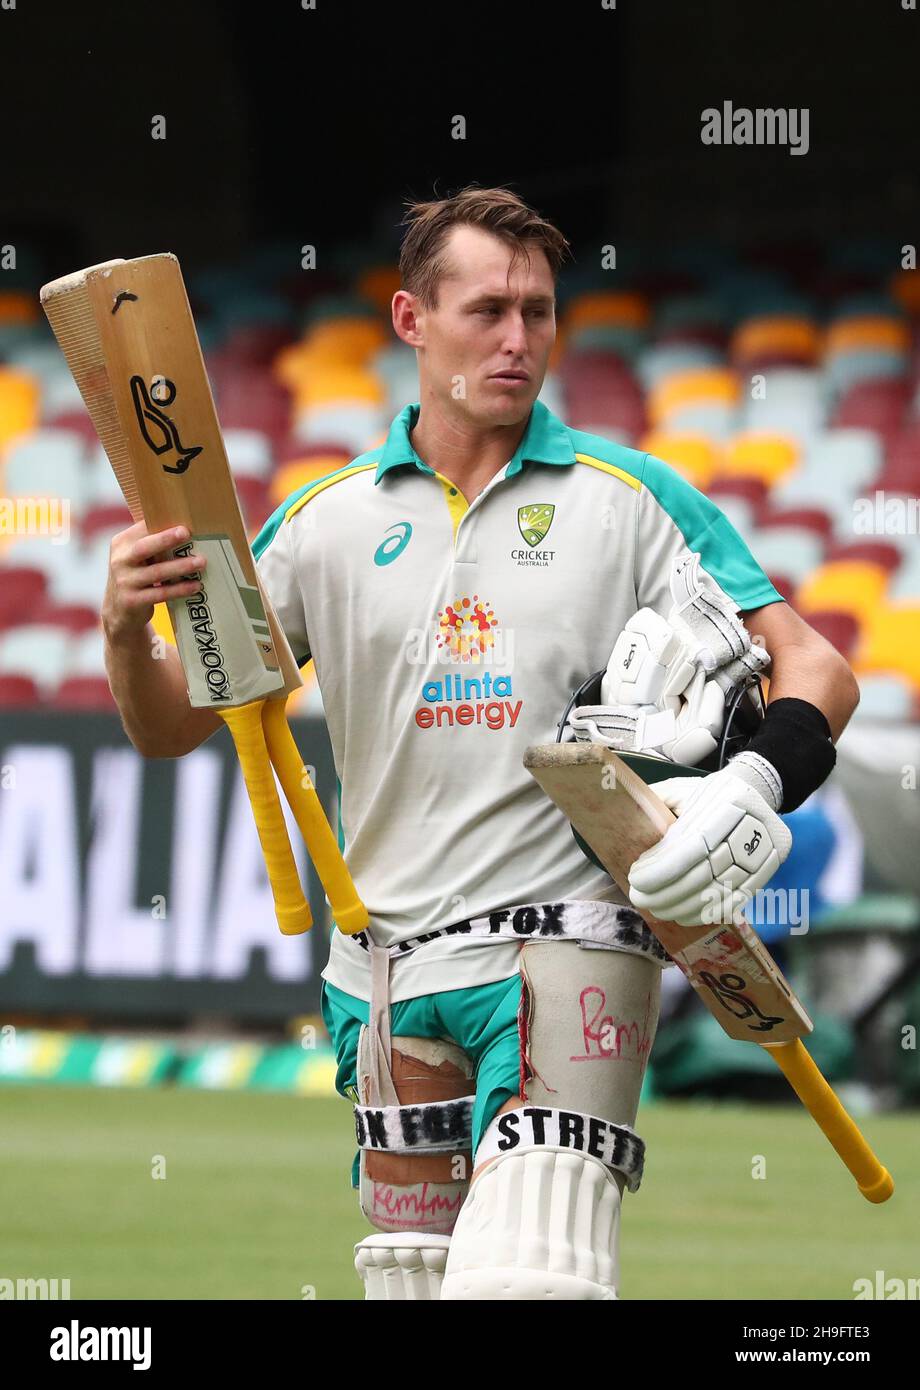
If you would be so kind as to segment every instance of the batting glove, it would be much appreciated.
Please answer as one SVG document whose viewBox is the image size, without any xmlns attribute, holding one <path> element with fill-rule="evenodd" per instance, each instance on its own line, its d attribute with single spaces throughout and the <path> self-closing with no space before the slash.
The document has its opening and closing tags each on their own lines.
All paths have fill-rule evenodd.
<svg viewBox="0 0 920 1390">
<path fill-rule="evenodd" d="M 753 894 L 768 881 L 789 853 L 793 837 L 785 824 L 759 791 L 729 766 L 702 778 L 676 778 L 656 783 L 653 790 L 679 817 L 658 843 L 636 859 L 629 873 L 630 897 L 634 906 L 662 920 L 689 926 L 733 921 Z"/>
</svg>

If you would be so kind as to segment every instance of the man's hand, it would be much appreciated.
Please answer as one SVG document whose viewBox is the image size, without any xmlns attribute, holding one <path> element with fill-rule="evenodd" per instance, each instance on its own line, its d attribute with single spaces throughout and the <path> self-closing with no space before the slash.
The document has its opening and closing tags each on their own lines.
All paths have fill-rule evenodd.
<svg viewBox="0 0 920 1390">
<path fill-rule="evenodd" d="M 634 861 L 629 876 L 631 902 L 639 909 L 651 912 L 655 917 L 685 926 L 732 921 L 755 892 L 765 884 L 788 855 L 793 840 L 790 831 L 760 793 L 728 767 L 701 778 L 673 778 L 655 784 L 653 790 L 678 817 L 658 844 Z"/>
<path fill-rule="evenodd" d="M 157 533 L 149 533 L 144 521 L 140 521 L 113 536 L 110 547 L 110 564 L 107 585 L 101 609 L 104 630 L 116 640 L 120 635 L 141 633 L 153 616 L 155 604 L 168 598 L 187 597 L 201 589 L 200 579 L 190 580 L 184 577 L 204 569 L 206 562 L 203 556 L 194 554 L 178 559 L 168 558 L 171 546 L 180 545 L 190 537 L 187 528 L 180 527 Z"/>
</svg>

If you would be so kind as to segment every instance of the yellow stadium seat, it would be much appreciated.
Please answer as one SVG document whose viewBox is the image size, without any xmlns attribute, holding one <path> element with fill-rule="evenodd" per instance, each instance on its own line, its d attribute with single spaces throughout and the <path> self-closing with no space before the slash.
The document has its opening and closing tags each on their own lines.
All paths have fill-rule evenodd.
<svg viewBox="0 0 920 1390">
<path fill-rule="evenodd" d="M 311 371 L 293 388 L 295 413 L 322 405 L 343 402 L 380 404 L 386 401 L 386 390 L 381 381 L 369 372 L 357 367 L 332 365 L 320 370 Z"/>
<path fill-rule="evenodd" d="M 350 365 L 363 366 L 390 338 L 380 319 L 365 317 L 343 317 L 322 321 L 309 330 L 304 339 L 305 345 L 311 350 L 324 352 L 328 360 Z"/>
<path fill-rule="evenodd" d="M 796 469 L 799 459 L 799 450 L 794 441 L 784 436 L 750 432 L 735 436 L 726 447 L 722 473 L 727 476 L 742 476 L 759 478 L 770 488 Z"/>
<path fill-rule="evenodd" d="M 269 486 L 269 495 L 274 507 L 278 506 L 296 491 L 311 481 L 324 477 L 347 464 L 349 460 L 340 455 L 330 454 L 292 461 L 282 466 L 272 477 Z"/>
<path fill-rule="evenodd" d="M 853 661 L 854 669 L 860 674 L 894 673 L 907 677 L 920 692 L 920 607 L 915 602 L 909 601 L 902 604 L 885 605 L 868 619 Z"/>
<path fill-rule="evenodd" d="M 801 610 L 806 618 L 809 611 L 830 610 L 849 612 L 863 625 L 867 624 L 882 607 L 888 584 L 888 572 L 881 566 L 866 561 L 844 560 L 824 564 L 801 584 L 795 595 L 795 607 Z"/>
<path fill-rule="evenodd" d="M 718 470 L 720 461 L 720 455 L 717 446 L 703 435 L 672 433 L 662 430 L 649 432 L 637 445 L 640 450 L 661 459 L 669 464 L 695 487 L 703 490 Z"/>
<path fill-rule="evenodd" d="M 300 341 L 284 348 L 275 356 L 272 366 L 273 374 L 288 390 L 295 392 L 306 377 L 316 371 L 337 367 L 363 368 L 376 353 L 388 340 L 387 333 L 378 321 L 365 318 L 342 319 L 325 321 L 317 326 Z"/>
<path fill-rule="evenodd" d="M 801 361 L 812 361 L 817 358 L 821 345 L 821 336 L 818 327 L 808 318 L 790 315 L 766 315 L 747 320 L 737 329 L 732 342 L 732 355 L 735 361 L 745 361 L 768 355 L 787 355 Z"/>
<path fill-rule="evenodd" d="M 0 324 L 27 324 L 39 321 L 39 306 L 37 300 L 37 296 L 31 295 L 23 291 L 9 290 L 0 292 Z"/>
<path fill-rule="evenodd" d="M 18 435 L 37 429 L 39 423 L 40 409 L 40 387 L 38 381 L 29 374 L 10 369 L 0 367 L 0 449 Z"/>
<path fill-rule="evenodd" d="M 911 338 L 909 327 L 899 320 L 883 315 L 858 315 L 839 320 L 828 328 L 826 335 L 826 349 L 828 353 L 866 349 L 908 350 L 910 346 Z"/>
<path fill-rule="evenodd" d="M 727 405 L 732 405 L 738 400 L 739 390 L 737 380 L 731 371 L 720 368 L 705 368 L 672 373 L 657 383 L 649 394 L 648 402 L 649 416 L 654 426 L 659 426 L 673 412 L 686 406 L 708 402 L 723 402 Z"/>
<path fill-rule="evenodd" d="M 895 273 L 889 280 L 888 288 L 893 298 L 909 313 L 914 316 L 920 316 L 920 270 L 902 269 Z"/>
<path fill-rule="evenodd" d="M 644 295 L 630 292 L 598 291 L 580 295 L 571 301 L 565 315 L 566 328 L 571 332 L 576 329 L 600 325 L 613 325 L 642 328 L 648 323 L 650 316 L 650 307 Z"/>
<path fill-rule="evenodd" d="M 401 288 L 401 276 L 397 266 L 381 266 L 372 268 L 362 273 L 355 284 L 358 293 L 375 304 L 381 311 L 389 317 L 393 295 Z"/>
</svg>

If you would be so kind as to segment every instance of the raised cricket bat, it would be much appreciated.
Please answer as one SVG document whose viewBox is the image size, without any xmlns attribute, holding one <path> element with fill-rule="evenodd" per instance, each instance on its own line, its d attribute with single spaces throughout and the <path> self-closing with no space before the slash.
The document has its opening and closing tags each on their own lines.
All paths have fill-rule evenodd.
<svg viewBox="0 0 920 1390">
<path fill-rule="evenodd" d="M 754 930 L 746 921 L 685 927 L 641 911 L 641 915 L 730 1038 L 756 1041 L 767 1049 L 854 1176 L 863 1195 L 875 1203 L 891 1196 L 894 1184 L 819 1071 L 800 1040 L 814 1029 L 811 1020 Z M 659 841 L 675 818 L 667 806 L 615 751 L 599 743 L 569 742 L 527 747 L 523 758 L 527 769 L 590 846 L 624 894 L 629 897 L 629 871 L 636 858 Z"/>
<path fill-rule="evenodd" d="M 169 253 L 128 260 L 113 260 L 58 279 L 41 288 L 41 302 L 91 416 L 134 520 L 143 519 L 152 533 L 185 524 L 191 539 L 169 553 L 178 559 L 195 551 L 208 559 L 197 594 L 170 600 L 164 592 L 192 707 L 210 707 L 227 722 L 239 757 L 269 873 L 279 926 L 286 935 L 308 930 L 312 919 L 299 880 L 272 771 L 273 765 L 310 851 L 340 928 L 350 933 L 367 926 L 367 918 L 283 714 L 287 694 L 303 684 L 292 653 L 256 573 L 178 260 Z"/>
</svg>

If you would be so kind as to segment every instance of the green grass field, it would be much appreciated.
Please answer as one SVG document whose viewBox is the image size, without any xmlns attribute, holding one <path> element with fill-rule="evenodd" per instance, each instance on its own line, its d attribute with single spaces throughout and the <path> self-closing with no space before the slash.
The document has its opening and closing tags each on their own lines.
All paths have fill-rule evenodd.
<svg viewBox="0 0 920 1390">
<path fill-rule="evenodd" d="M 300 1299 L 307 1285 L 319 1300 L 360 1298 L 362 1290 L 352 1268 L 352 1244 L 368 1230 L 348 1181 L 353 1135 L 348 1103 L 265 1094 L 2 1086 L 0 1090 L 0 1278 L 70 1278 L 73 1299 Z M 893 1199 L 879 1208 L 867 1203 L 811 1120 L 795 1108 L 659 1103 L 643 1107 L 637 1127 L 648 1144 L 646 1175 L 639 1193 L 626 1198 L 621 1238 L 621 1297 L 635 1299 L 849 1299 L 854 1280 L 884 1270 L 887 1278 L 920 1278 L 920 1122 L 911 1114 L 872 1117 L 863 1128 L 898 1184 Z M 766 1180 L 751 1179 L 754 1155 L 766 1158 Z M 158 1155 L 165 1161 L 165 1180 L 151 1177 Z"/>
</svg>

